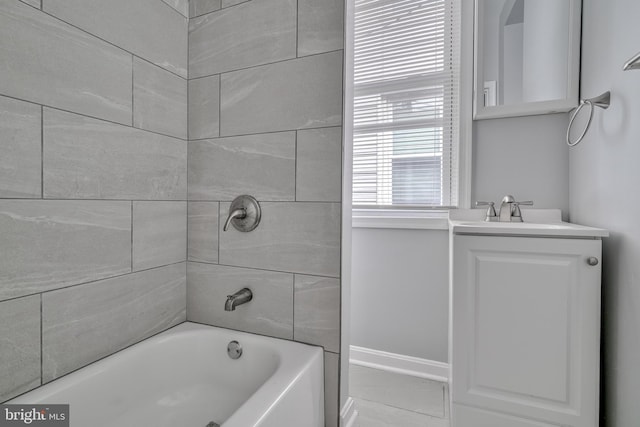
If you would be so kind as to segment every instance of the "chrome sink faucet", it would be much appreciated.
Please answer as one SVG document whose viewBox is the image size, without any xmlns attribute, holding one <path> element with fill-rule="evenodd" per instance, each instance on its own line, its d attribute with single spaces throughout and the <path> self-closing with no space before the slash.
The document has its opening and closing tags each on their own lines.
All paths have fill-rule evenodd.
<svg viewBox="0 0 640 427">
<path fill-rule="evenodd" d="M 228 295 L 225 304 L 225 311 L 234 311 L 237 306 L 247 303 L 252 300 L 252 294 L 251 290 L 247 288 L 244 288 L 232 295 Z"/>
<path fill-rule="evenodd" d="M 497 214 L 493 202 L 476 202 L 476 206 L 488 206 L 487 213 L 485 219 L 488 222 L 523 222 L 521 211 L 519 205 L 525 205 L 529 206 L 533 205 L 533 201 L 527 201 L 517 202 L 512 195 L 505 195 L 502 200 L 499 210 Z"/>
<path fill-rule="evenodd" d="M 500 222 L 510 222 L 513 215 L 513 211 L 515 199 L 512 195 L 507 195 L 503 197 L 501 202 L 500 209 L 498 215 Z"/>
</svg>

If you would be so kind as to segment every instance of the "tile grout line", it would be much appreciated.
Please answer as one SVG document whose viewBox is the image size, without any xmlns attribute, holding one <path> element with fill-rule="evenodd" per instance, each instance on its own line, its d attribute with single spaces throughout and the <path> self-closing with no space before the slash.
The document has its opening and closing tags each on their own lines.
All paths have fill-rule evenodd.
<svg viewBox="0 0 640 427">
<path fill-rule="evenodd" d="M 39 197 L 24 198 L 14 197 L 0 197 L 0 202 L 15 201 L 29 201 L 33 202 L 38 201 L 51 201 L 74 202 L 129 202 L 133 201 L 140 202 L 170 202 L 174 203 L 187 202 L 217 202 L 228 203 L 232 202 L 232 199 L 219 200 L 217 199 L 201 199 L 197 198 L 189 200 L 187 199 L 158 199 L 126 198 L 109 198 L 105 199 L 87 198 L 79 198 L 48 197 L 43 199 Z M 295 203 L 299 205 L 306 204 L 313 204 L 317 205 L 324 204 L 340 205 L 341 201 L 325 201 L 303 200 L 297 201 L 292 199 L 290 200 L 262 200 L 261 203 L 272 204 L 276 204 Z"/>
<path fill-rule="evenodd" d="M 187 113 L 186 128 L 186 136 L 187 140 L 186 145 L 186 192 L 185 196 L 187 200 L 186 203 L 186 245 L 185 262 L 188 262 L 189 258 L 189 210 L 190 206 L 189 199 L 189 166 L 190 138 L 191 136 L 189 120 L 191 110 L 190 97 L 190 83 L 189 74 L 190 50 L 190 25 L 191 21 L 190 12 L 190 5 L 188 0 L 187 3 L 187 28 L 186 49 L 187 59 L 186 57 L 187 69 L 186 92 L 187 105 L 186 106 Z M 187 304 L 188 298 L 187 294 L 188 290 L 188 271 L 187 264 L 185 264 L 185 319 L 187 319 Z"/>
<path fill-rule="evenodd" d="M 43 326 L 43 294 L 41 293 L 39 294 L 40 298 L 40 385 L 43 385 L 44 362 L 43 355 L 43 333 L 44 335 Z"/>
<path fill-rule="evenodd" d="M 40 103 L 0 93 L 0 97 L 3 97 L 23 102 L 66 113 L 72 114 L 91 119 L 120 126 L 137 130 L 156 135 L 163 136 L 182 141 L 187 141 L 186 139 L 179 137 L 155 131 L 141 128 L 128 124 L 100 117 L 94 116 L 79 112 L 65 109 L 47 104 Z"/>
<path fill-rule="evenodd" d="M 190 16 L 189 19 L 193 19 L 198 18 L 214 13 L 220 12 L 226 9 L 229 9 L 240 5 L 244 3 L 246 3 L 250 0 L 246 0 L 238 3 L 227 6 L 222 7 L 222 2 L 220 8 L 207 12 L 200 14 L 201 15 Z"/>
<path fill-rule="evenodd" d="M 189 221 L 190 203 L 185 201 L 186 205 L 186 217 L 185 221 L 186 225 L 186 245 L 185 262 L 189 262 L 189 234 L 190 236 L 189 229 Z"/>
<path fill-rule="evenodd" d="M 61 18 L 46 11 L 42 8 L 41 12 L 48 16 L 74 28 L 80 31 L 85 34 L 89 35 L 107 44 L 112 47 L 129 54 L 140 58 L 140 59 L 150 63 L 163 69 L 170 73 L 182 78 L 186 80 L 186 78 L 175 72 L 167 68 L 161 67 L 154 63 L 130 51 L 88 31 L 76 25 L 66 21 Z"/>
<path fill-rule="evenodd" d="M 218 138 L 220 138 L 222 133 L 222 127 L 221 116 L 222 110 L 221 106 L 222 92 L 222 76 L 220 73 L 218 76 L 218 130 L 217 135 L 218 133 Z"/>
<path fill-rule="evenodd" d="M 0 300 L 0 303 L 6 302 L 37 295 L 41 295 L 75 287 L 93 284 L 103 281 L 120 278 L 131 275 L 147 272 L 153 270 L 164 268 L 188 262 L 185 260 L 180 260 L 182 261 L 177 261 L 166 264 L 150 267 L 135 271 L 131 271 L 118 274 L 111 276 L 107 276 L 89 280 L 85 282 L 70 284 L 61 287 L 43 290 L 36 292 L 11 297 Z"/>
<path fill-rule="evenodd" d="M 292 340 L 296 341 L 296 335 L 295 331 L 296 331 L 295 327 L 296 323 L 296 314 L 295 316 L 296 311 L 295 310 L 296 305 L 295 278 L 295 273 L 294 273 L 291 278 L 292 282 Z M 323 350 L 324 352 L 324 347 Z"/>
<path fill-rule="evenodd" d="M 290 62 L 307 58 L 325 55 L 332 54 L 340 52 L 344 52 L 344 48 L 340 48 L 324 52 L 314 53 L 298 57 L 294 55 L 293 57 L 285 58 L 269 62 L 258 64 L 248 66 L 239 68 L 215 72 L 215 73 L 197 76 L 190 79 L 197 79 L 219 75 L 229 74 L 237 72 L 242 71 L 279 64 L 285 62 Z"/>
<path fill-rule="evenodd" d="M 134 226 L 134 202 L 132 199 L 131 204 L 131 217 L 130 221 L 131 225 L 130 238 L 131 243 L 130 248 L 130 272 L 133 272 L 133 259 L 134 249 L 133 247 L 134 243 L 133 238 L 134 240 L 134 230 L 133 232 Z"/>
<path fill-rule="evenodd" d="M 299 147 L 298 143 L 299 131 L 297 130 L 295 131 L 294 146 L 295 151 L 294 156 L 295 156 L 294 161 L 294 200 L 292 201 L 297 202 L 298 200 L 297 188 L 298 168 L 298 147 Z"/>
<path fill-rule="evenodd" d="M 41 126 L 41 181 L 41 199 L 44 199 L 44 106 L 40 105 L 41 119 L 40 124 Z"/>
<path fill-rule="evenodd" d="M 135 123 L 135 61 L 132 54 L 131 61 L 131 75 L 132 79 L 131 86 L 131 126 L 133 127 Z"/>
<path fill-rule="evenodd" d="M 180 17 L 185 18 L 189 19 L 179 11 L 172 6 L 163 1 L 162 1 L 168 8 L 172 10 L 176 13 L 177 13 Z"/>
<path fill-rule="evenodd" d="M 221 241 L 220 225 L 221 215 L 220 217 L 221 211 L 221 202 L 217 202 L 218 216 L 217 221 L 216 230 L 218 234 L 217 244 L 218 248 L 217 255 L 217 265 L 220 265 L 220 239 Z"/>
<path fill-rule="evenodd" d="M 227 135 L 215 137 L 192 139 L 191 140 L 147 129 L 139 128 L 134 126 L 119 122 L 66 109 L 46 104 L 44 104 L 0 93 L 0 97 L 4 97 L 58 111 L 100 121 L 133 129 L 152 134 L 166 137 L 185 142 L 194 142 L 205 141 L 214 139 L 261 135 L 268 134 L 292 132 L 299 130 L 315 130 L 335 128 L 340 128 L 344 124 L 333 124 L 325 126 L 319 126 L 300 128 L 276 130 L 269 130 L 257 132 L 253 132 Z"/>
<path fill-rule="evenodd" d="M 341 128 L 343 124 L 339 124 L 333 125 L 311 127 L 297 128 L 277 130 L 270 130 L 259 132 L 226 135 L 222 136 L 193 139 L 189 141 L 196 142 L 221 139 L 226 138 L 231 138 L 249 136 L 264 135 L 282 133 L 287 133 L 299 131 L 312 130 L 317 130 L 337 128 Z"/>
<path fill-rule="evenodd" d="M 208 262 L 196 260 L 190 261 L 191 262 L 199 264 L 226 267 L 241 269 L 245 269 L 266 272 L 278 273 L 294 275 L 301 275 L 318 278 L 327 279 L 339 279 L 339 276 L 329 276 L 316 274 L 312 273 L 296 272 L 280 270 L 276 270 L 264 268 L 253 267 L 234 265 L 228 264 Z"/>
</svg>

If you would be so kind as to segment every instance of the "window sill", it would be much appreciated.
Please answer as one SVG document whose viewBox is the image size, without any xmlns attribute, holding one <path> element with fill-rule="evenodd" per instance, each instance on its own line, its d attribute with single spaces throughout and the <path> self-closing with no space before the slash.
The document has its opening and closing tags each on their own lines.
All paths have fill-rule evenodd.
<svg viewBox="0 0 640 427">
<path fill-rule="evenodd" d="M 448 230 L 449 226 L 448 222 L 449 210 L 429 211 L 395 210 L 353 209 L 352 214 L 352 228 L 407 229 L 442 230 Z"/>
</svg>

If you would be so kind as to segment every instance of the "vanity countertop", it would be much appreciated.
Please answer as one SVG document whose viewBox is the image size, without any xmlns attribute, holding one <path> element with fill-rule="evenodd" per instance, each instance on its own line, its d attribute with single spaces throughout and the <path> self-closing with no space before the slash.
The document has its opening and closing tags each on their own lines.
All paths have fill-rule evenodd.
<svg viewBox="0 0 640 427">
<path fill-rule="evenodd" d="M 488 222 L 484 221 L 486 209 L 460 209 L 451 211 L 449 219 L 449 227 L 452 233 L 457 234 L 498 235 L 544 237 L 591 238 L 597 238 L 608 237 L 609 233 L 607 230 L 565 222 L 561 221 L 561 211 L 557 209 L 522 209 L 522 216 L 525 222 Z"/>
</svg>

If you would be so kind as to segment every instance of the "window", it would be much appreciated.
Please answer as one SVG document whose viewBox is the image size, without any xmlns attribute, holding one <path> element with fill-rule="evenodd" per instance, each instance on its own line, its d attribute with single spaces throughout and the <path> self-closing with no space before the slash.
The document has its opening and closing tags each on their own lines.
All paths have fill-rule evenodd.
<svg viewBox="0 0 640 427">
<path fill-rule="evenodd" d="M 353 208 L 418 208 L 427 209 L 452 207 L 458 205 L 458 140 L 459 118 L 458 97 L 460 74 L 460 0 L 355 0 L 354 61 L 353 195 Z"/>
</svg>

